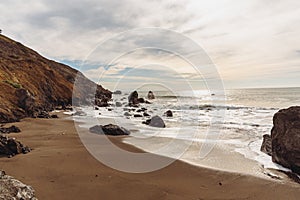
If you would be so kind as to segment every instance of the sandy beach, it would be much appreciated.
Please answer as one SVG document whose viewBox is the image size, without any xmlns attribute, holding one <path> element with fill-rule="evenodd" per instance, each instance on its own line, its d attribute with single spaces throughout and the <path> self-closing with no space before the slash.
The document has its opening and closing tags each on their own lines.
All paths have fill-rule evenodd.
<svg viewBox="0 0 300 200">
<path fill-rule="evenodd" d="M 120 172 L 107 167 L 91 156 L 81 142 L 76 131 L 73 121 L 60 113 L 60 119 L 24 119 L 20 122 L 14 123 L 23 131 L 18 134 L 11 134 L 10 137 L 15 137 L 23 143 L 31 147 L 33 151 L 25 155 L 18 155 L 12 158 L 0 158 L 0 168 L 6 171 L 10 175 L 33 187 L 36 191 L 37 197 L 43 200 L 52 199 L 58 200 L 79 199 L 124 199 L 128 200 L 159 199 L 170 199 L 174 200 L 191 199 L 195 200 L 202 199 L 298 199 L 300 192 L 300 185 L 286 180 L 283 181 L 269 180 L 239 173 L 231 173 L 205 168 L 196 167 L 180 161 L 176 161 L 167 167 L 155 172 L 140 174 L 135 174 Z M 122 137 L 111 137 L 110 139 L 120 147 L 126 150 L 134 152 L 141 152 L 143 151 L 130 145 L 122 143 Z M 106 146 L 106 153 L 111 153 L 109 150 L 110 146 Z M 170 159 L 168 158 L 160 157 L 159 159 Z"/>
</svg>

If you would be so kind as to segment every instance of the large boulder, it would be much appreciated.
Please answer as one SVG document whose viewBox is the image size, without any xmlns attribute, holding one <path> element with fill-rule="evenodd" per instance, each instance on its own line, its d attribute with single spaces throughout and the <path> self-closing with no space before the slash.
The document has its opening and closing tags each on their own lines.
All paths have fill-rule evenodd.
<svg viewBox="0 0 300 200">
<path fill-rule="evenodd" d="M 102 134 L 115 136 L 122 135 L 130 135 L 130 132 L 126 129 L 122 127 L 117 126 L 117 125 L 110 124 L 102 126 L 103 125 L 97 125 L 90 128 L 89 130 L 91 133 Z"/>
<path fill-rule="evenodd" d="M 274 115 L 273 120 L 274 125 L 271 132 L 272 144 L 272 160 L 277 163 L 285 167 L 290 168 L 294 172 L 300 174 L 300 106 L 290 107 L 291 108 L 281 110 Z"/>
<path fill-rule="evenodd" d="M 0 199 L 3 200 L 7 199 L 8 200 L 12 199 L 17 200 L 37 200 L 36 196 L 35 198 L 35 193 L 34 189 L 30 186 L 26 185 L 18 180 L 14 179 L 13 177 L 6 175 L 6 173 L 4 171 L 0 170 Z"/>
<path fill-rule="evenodd" d="M 147 120 L 144 122 L 142 123 L 148 125 L 153 127 L 164 128 L 166 127 L 164 122 L 162 118 L 158 116 L 156 116 L 152 117 L 153 118 Z"/>
<path fill-rule="evenodd" d="M 154 93 L 151 91 L 149 91 L 147 97 L 150 101 L 151 100 L 155 99 Z"/>
<path fill-rule="evenodd" d="M 30 152 L 30 148 L 24 145 L 20 142 L 13 138 L 10 138 L 0 135 L 0 155 L 5 155 L 9 157 L 11 157 L 17 154 L 23 153 L 25 154 L 29 152 Z"/>
<path fill-rule="evenodd" d="M 139 104 L 138 92 L 136 91 L 132 92 L 128 97 L 129 106 L 130 105 L 135 105 Z"/>
</svg>

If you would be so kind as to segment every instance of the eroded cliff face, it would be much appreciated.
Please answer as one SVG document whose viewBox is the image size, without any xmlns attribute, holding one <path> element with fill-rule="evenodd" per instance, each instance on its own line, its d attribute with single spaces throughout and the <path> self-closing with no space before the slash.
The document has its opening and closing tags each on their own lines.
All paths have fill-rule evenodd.
<svg viewBox="0 0 300 200">
<path fill-rule="evenodd" d="M 31 117 L 42 111 L 49 111 L 53 109 L 57 106 L 71 105 L 72 101 L 77 104 L 84 104 L 95 103 L 104 105 L 111 97 L 111 92 L 96 84 L 88 79 L 80 72 L 66 65 L 58 63 L 54 61 L 46 59 L 33 50 L 0 34 L 0 119 L 0 123 L 16 121 L 25 117 Z M 76 89 L 73 91 L 75 81 L 76 83 Z"/>
</svg>

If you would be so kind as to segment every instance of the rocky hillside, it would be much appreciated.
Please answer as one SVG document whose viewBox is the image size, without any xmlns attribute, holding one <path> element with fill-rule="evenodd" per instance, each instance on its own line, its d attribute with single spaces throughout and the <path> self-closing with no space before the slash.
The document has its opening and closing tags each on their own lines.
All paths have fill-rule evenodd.
<svg viewBox="0 0 300 200">
<path fill-rule="evenodd" d="M 105 105 L 106 101 L 111 98 L 111 92 L 89 80 L 82 74 L 76 70 L 66 65 L 44 58 L 36 52 L 23 45 L 0 34 L 0 119 L 0 123 L 16 121 L 25 117 L 34 117 L 38 112 L 45 111 L 49 111 L 58 106 L 72 105 L 72 101 L 77 104 L 87 104 L 96 101 L 97 104 Z M 75 80 L 77 86 L 74 93 L 73 88 Z"/>
</svg>

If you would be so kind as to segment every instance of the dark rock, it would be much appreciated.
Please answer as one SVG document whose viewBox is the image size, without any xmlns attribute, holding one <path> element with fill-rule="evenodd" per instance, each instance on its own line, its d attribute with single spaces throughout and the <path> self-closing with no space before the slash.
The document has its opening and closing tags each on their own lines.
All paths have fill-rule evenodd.
<svg viewBox="0 0 300 200">
<path fill-rule="evenodd" d="M 95 110 L 99 110 L 99 108 L 97 107 L 95 107 Z"/>
<path fill-rule="evenodd" d="M 1 127 L 0 128 L 0 133 L 6 133 L 4 134 L 13 133 L 18 133 L 22 131 L 17 127 L 13 125 L 13 126 L 7 128 Z"/>
<path fill-rule="evenodd" d="M 139 109 L 135 112 L 143 112 L 143 110 L 141 109 Z"/>
<path fill-rule="evenodd" d="M 264 135 L 263 136 L 263 140 L 262 145 L 260 150 L 265 153 L 271 156 L 272 154 L 272 140 L 270 135 L 266 134 Z"/>
<path fill-rule="evenodd" d="M 49 117 L 56 119 L 59 118 L 58 115 L 54 114 Z"/>
<path fill-rule="evenodd" d="M 106 109 L 109 111 L 110 111 L 114 110 L 111 108 Z"/>
<path fill-rule="evenodd" d="M 138 108 L 139 107 L 138 104 L 135 104 L 129 103 L 129 106 L 132 107 Z"/>
<path fill-rule="evenodd" d="M 134 114 L 134 117 L 139 118 L 140 117 L 144 117 L 142 115 L 138 114 Z"/>
<path fill-rule="evenodd" d="M 128 130 L 122 127 L 116 126 L 118 125 L 109 124 L 107 125 L 103 125 L 105 126 L 100 125 L 96 125 L 96 126 L 90 128 L 89 130 L 91 133 L 102 134 L 115 136 L 122 135 L 128 135 L 131 133 Z"/>
<path fill-rule="evenodd" d="M 145 117 L 149 117 L 150 115 L 148 113 L 144 112 L 143 115 Z"/>
<path fill-rule="evenodd" d="M 122 105 L 122 103 L 120 102 L 116 102 L 116 107 L 121 107 Z"/>
<path fill-rule="evenodd" d="M 40 118 L 50 118 L 51 117 L 49 113 L 46 111 L 39 111 L 35 117 Z"/>
<path fill-rule="evenodd" d="M 119 90 L 117 90 L 112 93 L 116 95 L 121 95 L 123 93 Z"/>
<path fill-rule="evenodd" d="M 136 91 L 132 92 L 128 97 L 129 106 L 130 105 L 135 105 L 139 104 L 138 92 Z"/>
<path fill-rule="evenodd" d="M 291 108 L 281 110 L 274 115 L 273 120 L 273 127 L 271 132 L 272 144 L 272 160 L 277 163 L 285 167 L 290 168 L 294 172 L 300 174 L 300 106 L 290 107 Z"/>
<path fill-rule="evenodd" d="M 0 135 L 0 154 L 9 156 L 10 157 L 14 156 L 14 155 L 22 153 L 26 153 L 30 152 L 30 148 L 25 146 L 20 142 L 14 139 L 15 138 L 10 138 L 3 136 Z"/>
<path fill-rule="evenodd" d="M 150 101 L 151 100 L 155 99 L 154 93 L 151 91 L 149 91 L 147 97 Z"/>
<path fill-rule="evenodd" d="M 87 114 L 83 111 L 79 111 L 81 110 L 77 111 L 72 115 L 79 116 L 86 116 Z"/>
<path fill-rule="evenodd" d="M 138 102 L 141 103 L 145 103 L 145 99 L 143 98 L 138 98 Z"/>
<path fill-rule="evenodd" d="M 126 112 L 125 111 L 124 116 L 130 116 L 132 115 L 128 112 Z"/>
<path fill-rule="evenodd" d="M 156 116 L 152 117 L 153 118 L 147 120 L 144 122 L 142 123 L 144 124 L 155 127 L 161 128 L 165 128 L 165 124 L 161 117 L 157 116 Z"/>
<path fill-rule="evenodd" d="M 101 99 L 96 98 L 95 101 L 95 105 L 99 107 L 105 107 L 109 106 L 108 101 L 110 100 L 105 98 Z"/>
<path fill-rule="evenodd" d="M 173 114 L 171 110 L 169 110 L 164 113 L 167 117 L 173 117 Z"/>
</svg>

